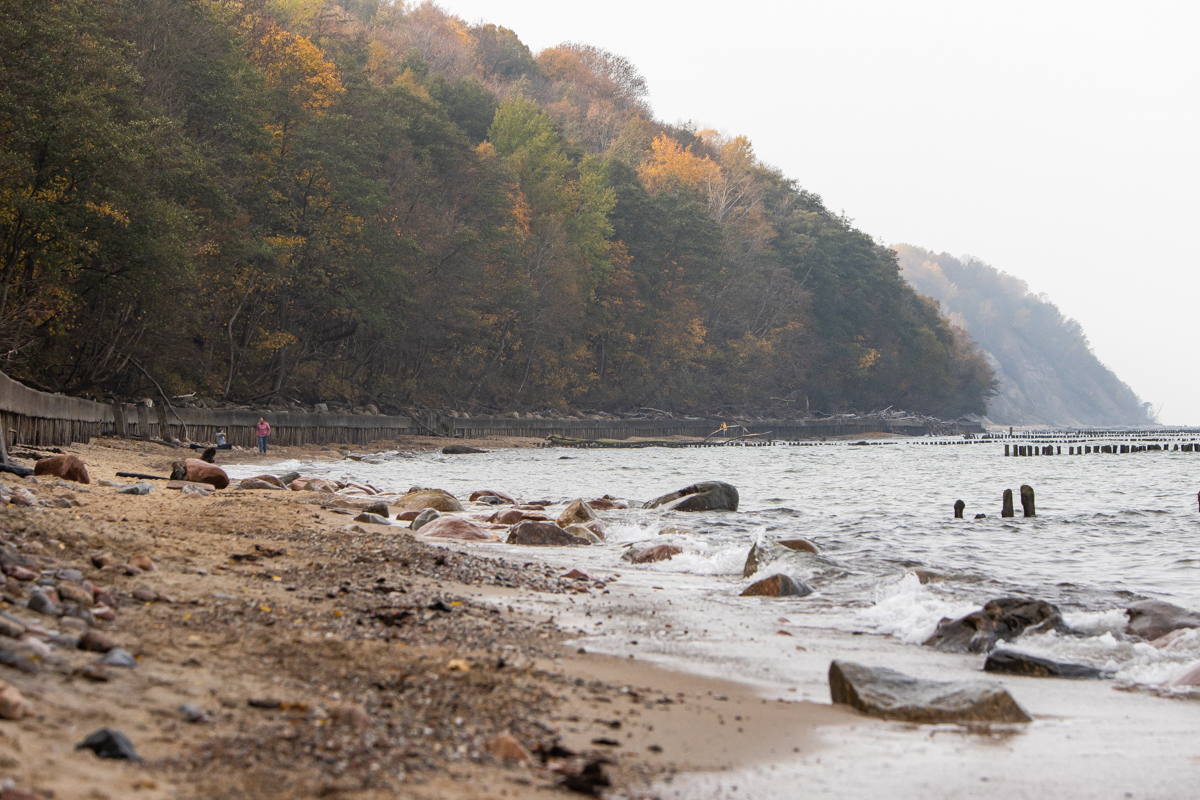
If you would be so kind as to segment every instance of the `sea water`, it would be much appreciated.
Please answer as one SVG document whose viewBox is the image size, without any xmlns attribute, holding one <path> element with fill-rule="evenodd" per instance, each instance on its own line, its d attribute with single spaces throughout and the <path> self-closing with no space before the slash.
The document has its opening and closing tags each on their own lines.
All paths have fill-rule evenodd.
<svg viewBox="0 0 1200 800">
<path fill-rule="evenodd" d="M 1166 796 L 1200 795 L 1200 707 L 1190 690 L 1163 686 L 1200 660 L 1200 630 L 1159 649 L 1125 636 L 1125 607 L 1147 597 L 1200 609 L 1200 454 L 1155 451 L 1132 454 L 1006 458 L 999 442 L 930 447 L 925 440 L 898 440 L 887 444 L 620 450 L 506 450 L 470 455 L 383 453 L 361 461 L 282 463 L 307 475 L 364 481 L 391 492 L 415 486 L 443 488 L 464 499 L 475 489 L 501 490 L 522 500 L 561 503 L 607 495 L 629 500 L 630 510 L 602 512 L 607 542 L 587 548 L 527 548 L 496 543 L 454 546 L 617 578 L 603 597 L 528 597 L 518 610 L 551 615 L 588 650 L 648 659 L 679 669 L 752 683 L 767 697 L 829 701 L 824 678 L 831 657 L 884 665 L 932 678 L 977 678 L 983 657 L 937 653 L 921 646 L 941 619 L 969 613 L 990 598 L 1016 595 L 1052 601 L 1079 635 L 1028 634 L 1003 647 L 1104 669 L 1115 676 L 1102 682 L 1004 678 L 1039 721 L 999 749 L 930 734 L 915 751 L 912 731 L 888 726 L 863 728 L 851 743 L 815 758 L 734 777 L 692 776 L 660 789 L 684 797 L 788 797 L 798 775 L 821 791 L 845 797 L 886 787 L 892 796 Z M 741 501 L 737 512 L 680 513 L 640 509 L 640 503 L 700 480 L 722 480 L 737 487 Z M 820 554 L 791 553 L 744 579 L 746 554 L 757 541 L 799 537 L 814 541 Z M 783 570 L 815 590 L 808 597 L 766 600 L 738 596 L 750 581 Z M 1036 490 L 1037 517 L 1000 518 L 1001 492 L 1026 484 Z M 669 560 L 635 567 L 621 557 L 644 544 L 674 544 L 684 551 Z M 1001 762 L 1039 759 L 1039 770 L 979 781 L 977 773 L 1002 752 Z M 869 753 L 891 764 L 888 780 L 854 770 L 854 753 Z M 1136 763 L 1096 757 L 1115 748 Z M 953 520 L 953 503 L 966 502 L 966 520 Z M 248 466 L 229 469 L 236 478 L 262 470 Z"/>
</svg>

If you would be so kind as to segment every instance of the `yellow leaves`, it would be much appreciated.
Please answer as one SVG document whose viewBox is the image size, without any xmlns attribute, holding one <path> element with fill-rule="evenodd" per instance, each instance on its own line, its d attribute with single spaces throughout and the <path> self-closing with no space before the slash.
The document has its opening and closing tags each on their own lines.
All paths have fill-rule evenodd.
<svg viewBox="0 0 1200 800">
<path fill-rule="evenodd" d="M 675 140 L 661 133 L 652 143 L 649 157 L 639 169 L 639 175 L 646 189 L 652 193 L 681 186 L 703 191 L 720 175 L 720 167 L 708 157 L 699 158 L 691 152 L 691 146 L 684 148 Z"/>
<path fill-rule="evenodd" d="M 337 71 L 333 64 L 326 60 L 320 50 L 307 37 L 297 36 L 270 24 L 252 55 L 253 62 L 262 69 L 267 87 L 283 94 L 289 102 L 309 112 L 319 113 L 330 107 L 344 90 Z"/>
<path fill-rule="evenodd" d="M 116 208 L 107 202 L 98 203 L 91 201 L 87 201 L 83 205 L 87 210 L 101 217 L 107 218 L 123 226 L 129 224 L 129 215 L 123 210 Z"/>
<path fill-rule="evenodd" d="M 866 371 L 876 364 L 879 358 L 879 353 L 875 348 L 870 348 L 861 356 L 858 362 L 858 369 L 861 371 Z"/>
</svg>

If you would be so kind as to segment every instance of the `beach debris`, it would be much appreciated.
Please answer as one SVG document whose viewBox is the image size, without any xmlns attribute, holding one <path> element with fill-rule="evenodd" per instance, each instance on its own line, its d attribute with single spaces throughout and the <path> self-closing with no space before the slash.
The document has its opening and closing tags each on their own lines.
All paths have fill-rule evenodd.
<svg viewBox="0 0 1200 800">
<path fill-rule="evenodd" d="M 965 502 L 959 498 L 954 504 L 954 519 L 964 519 Z"/>
<path fill-rule="evenodd" d="M 588 760 L 578 771 L 564 771 L 561 784 L 564 788 L 577 793 L 594 796 L 599 796 L 599 790 L 611 786 L 611 782 L 603 770 L 603 765 L 608 765 L 614 762 L 603 758 Z"/>
<path fill-rule="evenodd" d="M 510 527 L 506 542 L 510 544 L 537 546 L 561 546 L 586 545 L 591 543 L 586 539 L 578 537 L 564 530 L 554 523 L 530 520 L 525 520 Z"/>
<path fill-rule="evenodd" d="M 430 538 L 472 541 L 476 540 L 480 541 L 488 540 L 492 538 L 483 528 L 467 520 L 458 517 L 446 516 L 441 516 L 423 525 L 420 531 L 422 536 Z"/>
<path fill-rule="evenodd" d="M 660 497 L 645 504 L 643 508 L 650 509 L 665 507 L 669 511 L 692 512 L 720 510 L 727 511 L 736 511 L 739 504 L 739 495 L 737 489 L 730 484 L 714 481 L 697 482 L 678 491 Z"/>
<path fill-rule="evenodd" d="M 1125 611 L 1129 621 L 1126 628 L 1127 633 L 1148 640 L 1155 640 L 1177 629 L 1200 627 L 1200 614 L 1163 601 L 1145 600 L 1131 604 Z"/>
<path fill-rule="evenodd" d="M 52 475 L 61 479 L 89 485 L 90 480 L 85 463 L 75 455 L 64 454 L 41 459 L 36 462 L 33 471 L 33 475 Z"/>
<path fill-rule="evenodd" d="M 1013 494 L 1011 489 L 1005 489 L 1002 498 L 1002 509 L 1001 516 L 1004 518 L 1014 518 Z"/>
<path fill-rule="evenodd" d="M 1020 487 L 1020 495 L 1024 518 L 1036 517 L 1035 504 L 1035 494 L 1033 488 L 1027 484 Z"/>
<path fill-rule="evenodd" d="M 782 597 L 792 596 L 803 597 L 813 593 L 813 589 L 802 582 L 797 581 L 789 576 L 781 573 L 769 577 L 756 582 L 747 587 L 739 596 Z"/>
<path fill-rule="evenodd" d="M 114 647 L 105 654 L 98 662 L 108 666 L 126 668 L 136 668 L 138 664 L 137 660 L 129 651 L 119 647 Z"/>
<path fill-rule="evenodd" d="M 436 509 L 426 508 L 417 513 L 409 526 L 411 530 L 416 531 L 430 522 L 439 518 L 441 515 Z"/>
<path fill-rule="evenodd" d="M 1026 631 L 1035 633 L 1053 630 L 1062 633 L 1070 633 L 1057 607 L 1044 601 L 1023 598 L 1007 597 L 990 600 L 982 608 L 956 620 L 942 618 L 932 636 L 922 644 L 945 652 L 972 653 L 986 653 L 991 651 L 999 641 L 1011 641 Z"/>
<path fill-rule="evenodd" d="M 354 517 L 353 521 L 371 524 L 386 525 L 390 524 L 387 518 L 374 513 L 363 512 Z"/>
<path fill-rule="evenodd" d="M 394 506 L 406 510 L 419 510 L 431 508 L 443 513 L 464 511 L 463 505 L 451 494 L 439 489 L 415 489 L 398 498 Z"/>
<path fill-rule="evenodd" d="M 484 498 L 491 497 L 499 499 L 501 502 L 515 505 L 517 501 L 512 497 L 505 493 L 493 490 L 478 490 L 471 493 L 469 500 L 472 502 L 483 500 Z"/>
<path fill-rule="evenodd" d="M 501 760 L 530 763 L 532 762 L 532 756 L 520 741 L 511 734 L 505 733 L 494 737 L 485 744 L 485 749 L 497 758 Z"/>
<path fill-rule="evenodd" d="M 248 478 L 239 481 L 239 488 L 246 490 L 284 490 L 284 487 L 273 482 L 260 478 Z"/>
<path fill-rule="evenodd" d="M 1020 675 L 1036 677 L 1052 677 L 1076 679 L 1088 679 L 1110 677 L 1112 673 L 1107 673 L 1097 668 L 1081 664 L 1058 662 L 1052 660 L 1010 650 L 1003 649 L 994 651 L 987 657 L 984 666 L 985 672 Z"/>
<path fill-rule="evenodd" d="M 193 703 L 184 703 L 177 708 L 179 712 L 188 723 L 206 723 L 212 721 L 212 716 L 206 711 L 199 706 Z"/>
<path fill-rule="evenodd" d="M 448 455 L 474 454 L 485 453 L 489 451 L 481 449 L 459 444 L 445 446 L 442 450 L 442 453 Z"/>
<path fill-rule="evenodd" d="M 11 720 L 20 720 L 25 716 L 32 713 L 32 707 L 16 687 L 0 679 L 0 718 Z"/>
<path fill-rule="evenodd" d="M 219 490 L 229 487 L 229 478 L 223 469 L 203 460 L 190 458 L 172 463 L 171 480 L 207 484 Z"/>
<path fill-rule="evenodd" d="M 651 563 L 671 559 L 676 555 L 680 554 L 684 551 L 681 547 L 673 545 L 654 545 L 638 551 L 630 551 L 629 561 L 634 564 L 638 564 Z"/>
<path fill-rule="evenodd" d="M 124 487 L 116 492 L 120 494 L 141 495 L 149 495 L 153 490 L 153 486 L 146 481 L 140 481 L 139 483 Z"/>
<path fill-rule="evenodd" d="M 998 723 L 1028 723 L 1033 719 L 1000 684 L 990 681 L 937 681 L 915 678 L 887 668 L 866 666 L 852 662 L 833 660 L 829 669 L 829 681 L 832 703 L 848 705 L 869 716 L 918 723 L 983 722 Z"/>
<path fill-rule="evenodd" d="M 76 745 L 76 750 L 83 749 L 91 749 L 99 758 L 128 760 L 138 762 L 142 761 L 130 740 L 122 732 L 109 728 L 103 728 L 88 736 L 85 740 Z"/>
<path fill-rule="evenodd" d="M 598 520 L 598 516 L 589 504 L 581 499 L 576 499 L 570 503 L 567 507 L 559 516 L 556 521 L 559 526 L 565 529 L 568 525 L 575 524 L 585 524 L 594 520 Z"/>
</svg>

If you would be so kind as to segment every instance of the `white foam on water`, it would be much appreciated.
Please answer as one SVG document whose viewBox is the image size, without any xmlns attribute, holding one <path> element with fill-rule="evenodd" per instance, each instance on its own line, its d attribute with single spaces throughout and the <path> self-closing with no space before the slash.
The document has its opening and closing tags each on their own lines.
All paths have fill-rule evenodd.
<svg viewBox="0 0 1200 800">
<path fill-rule="evenodd" d="M 890 635 L 908 644 L 921 644 L 933 634 L 939 621 L 944 618 L 958 618 L 979 608 L 979 604 L 946 598 L 922 583 L 913 572 L 907 572 L 898 580 L 879 584 L 876 588 L 876 600 L 874 605 L 857 613 L 856 620 L 861 624 Z"/>
<path fill-rule="evenodd" d="M 1118 634 L 1123 632 L 1128 622 L 1128 618 L 1123 608 L 1117 608 L 1098 612 L 1063 612 L 1063 620 L 1071 629 L 1093 636 L 1098 636 L 1107 632 Z"/>
</svg>

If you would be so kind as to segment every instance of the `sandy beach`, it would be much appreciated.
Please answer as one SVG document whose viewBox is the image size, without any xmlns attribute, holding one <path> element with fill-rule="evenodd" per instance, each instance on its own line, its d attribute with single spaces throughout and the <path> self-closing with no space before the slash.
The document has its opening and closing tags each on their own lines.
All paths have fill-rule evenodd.
<svg viewBox="0 0 1200 800">
<path fill-rule="evenodd" d="M 673 773 L 746 768 L 816 747 L 815 730 L 863 721 L 853 713 L 821 703 L 768 701 L 746 685 L 676 673 L 638 661 L 588 654 L 562 644 L 568 636 L 548 620 L 504 610 L 505 601 L 549 594 L 592 597 L 615 575 L 591 575 L 592 582 L 564 579 L 560 570 L 464 553 L 422 542 L 396 527 L 365 532 L 319 492 L 213 491 L 209 497 L 187 496 L 160 483 L 145 497 L 98 484 L 124 471 L 166 475 L 180 450 L 151 442 L 96 440 L 64 449 L 85 459 L 93 482 L 87 486 L 6 476 L 6 483 L 74 501 L 71 508 L 4 508 L 0 540 L 50 577 L 71 569 L 110 593 L 117 615 L 97 628 L 137 658 L 137 667 L 97 666 L 100 653 L 42 644 L 65 626 L 13 603 L 28 596 L 31 583 L 9 578 L 4 610 L 27 624 L 26 642 L 2 641 L 28 671 L 3 667 L 1 676 L 26 697 L 32 714 L 19 721 L 0 721 L 0 774 L 35 797 L 60 798 L 434 798 L 546 797 L 546 789 L 599 790 L 596 774 L 611 782 L 609 797 L 649 797 L 642 788 Z M 100 728 L 113 728 L 127 735 L 143 762 L 103 760 L 75 745 Z M 290 458 L 343 458 L 344 447 L 222 453 L 218 463 L 268 463 Z M 389 445 L 415 451 L 445 443 L 417 439 Z"/>
</svg>

